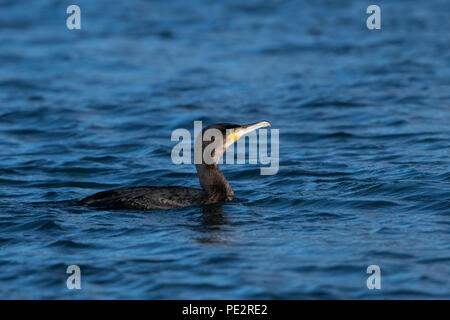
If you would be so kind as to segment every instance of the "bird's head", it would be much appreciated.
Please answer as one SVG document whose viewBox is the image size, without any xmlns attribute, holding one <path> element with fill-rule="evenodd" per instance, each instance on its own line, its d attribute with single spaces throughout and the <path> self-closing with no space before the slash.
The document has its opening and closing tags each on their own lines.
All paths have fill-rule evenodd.
<svg viewBox="0 0 450 320">
<path fill-rule="evenodd" d="M 220 159 L 225 152 L 227 148 L 239 139 L 247 134 L 264 127 L 269 127 L 272 125 L 267 121 L 261 121 L 256 123 L 244 125 L 225 123 L 220 123 L 209 125 L 203 129 L 201 135 L 198 136 L 195 143 L 195 152 L 200 152 L 204 163 L 209 164 L 217 164 Z"/>
</svg>

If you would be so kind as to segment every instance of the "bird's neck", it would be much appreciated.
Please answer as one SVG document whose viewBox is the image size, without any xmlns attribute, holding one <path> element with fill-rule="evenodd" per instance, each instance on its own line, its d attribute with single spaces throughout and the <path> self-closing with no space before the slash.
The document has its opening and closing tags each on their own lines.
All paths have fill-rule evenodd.
<svg viewBox="0 0 450 320">
<path fill-rule="evenodd" d="M 217 201 L 232 201 L 234 194 L 234 192 L 225 177 L 222 173 L 219 168 L 216 164 L 209 165 L 205 164 L 196 164 L 196 169 L 198 173 L 200 184 L 207 193 L 209 198 L 213 198 Z"/>
</svg>

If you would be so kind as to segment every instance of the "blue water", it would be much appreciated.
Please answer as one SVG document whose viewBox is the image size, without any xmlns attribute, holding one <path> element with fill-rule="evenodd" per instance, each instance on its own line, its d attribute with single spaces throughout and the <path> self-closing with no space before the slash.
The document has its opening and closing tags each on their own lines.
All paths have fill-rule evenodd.
<svg viewBox="0 0 450 320">
<path fill-rule="evenodd" d="M 102 1 L 0 1 L 0 298 L 65 298 L 178 299 L 265 298 L 295 299 L 450 298 L 450 17 L 449 0 L 422 1 L 378 1 L 382 11 L 382 30 L 369 31 L 366 27 L 368 1 Z M 171 161 L 171 132 L 177 128 L 193 129 L 193 120 L 202 120 L 204 124 L 219 122 L 249 123 L 268 119 L 280 132 L 280 167 L 277 175 L 259 175 L 260 164 L 228 165 L 221 167 L 237 195 L 233 202 L 210 208 L 193 207 L 151 212 L 95 210 L 68 206 L 31 205 L 35 202 L 78 199 L 102 190 L 125 186 L 154 185 L 199 186 L 193 165 L 174 165 Z M 72 3 L 81 6 L 82 30 L 66 29 L 66 7 Z M 81 290 L 66 289 L 66 267 L 75 264 L 81 268 Z M 381 268 L 381 290 L 368 290 L 366 268 L 373 263 Z"/>
</svg>

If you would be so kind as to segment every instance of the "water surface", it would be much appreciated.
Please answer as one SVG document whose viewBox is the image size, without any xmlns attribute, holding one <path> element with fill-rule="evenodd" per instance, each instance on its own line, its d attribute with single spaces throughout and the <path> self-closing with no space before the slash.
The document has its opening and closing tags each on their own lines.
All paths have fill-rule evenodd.
<svg viewBox="0 0 450 320">
<path fill-rule="evenodd" d="M 382 2 L 382 30 L 369 31 L 365 25 L 367 1 L 121 1 L 76 1 L 82 12 L 82 30 L 66 30 L 66 1 L 4 1 L 0 1 L 0 298 L 62 299 L 83 298 L 159 299 L 178 298 L 208 299 L 403 298 L 450 298 L 450 173 L 449 169 L 450 73 L 450 5 L 447 0 Z M 171 161 L 171 132 L 178 127 L 192 130 L 194 119 L 207 124 L 218 122 L 248 123 L 268 119 L 280 132 L 280 167 L 277 175 L 260 176 L 259 165 L 227 165 L 222 169 L 236 193 L 236 200 L 221 206 L 184 208 L 151 212 L 95 210 L 84 208 L 29 204 L 33 202 L 77 199 L 102 190 L 125 186 L 154 185 L 199 186 L 193 165 L 174 166 Z M 82 290 L 66 289 L 66 267 L 73 264 L 81 266 Z M 381 266 L 382 290 L 366 289 L 366 267 L 373 264 Z"/>
</svg>

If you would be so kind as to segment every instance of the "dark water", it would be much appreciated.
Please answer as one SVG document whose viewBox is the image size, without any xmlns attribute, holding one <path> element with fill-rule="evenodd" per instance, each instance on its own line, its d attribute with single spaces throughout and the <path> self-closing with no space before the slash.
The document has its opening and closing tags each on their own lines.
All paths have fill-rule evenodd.
<svg viewBox="0 0 450 320">
<path fill-rule="evenodd" d="M 450 298 L 450 142 L 450 3 L 446 1 L 381 1 L 382 31 L 369 31 L 365 25 L 367 1 L 94 1 L 0 1 L 0 298 L 324 298 Z M 245 123 L 268 119 L 280 132 L 280 169 L 278 175 L 260 176 L 259 165 L 231 165 L 222 167 L 237 195 L 235 200 L 220 207 L 207 208 L 195 207 L 153 212 L 122 211 L 96 211 L 83 208 L 44 205 L 34 206 L 31 202 L 77 199 L 104 189 L 135 185 L 172 185 L 199 186 L 193 165 L 174 166 L 170 160 L 172 131 L 177 128 L 193 129 L 193 121 Z M 82 8 L 82 29 L 70 31 L 66 28 L 66 7 L 75 2 Z M 73 264 L 81 266 L 82 290 L 66 289 L 66 267 Z M 381 266 L 381 290 L 366 289 L 366 267 L 372 264 Z"/>
</svg>

